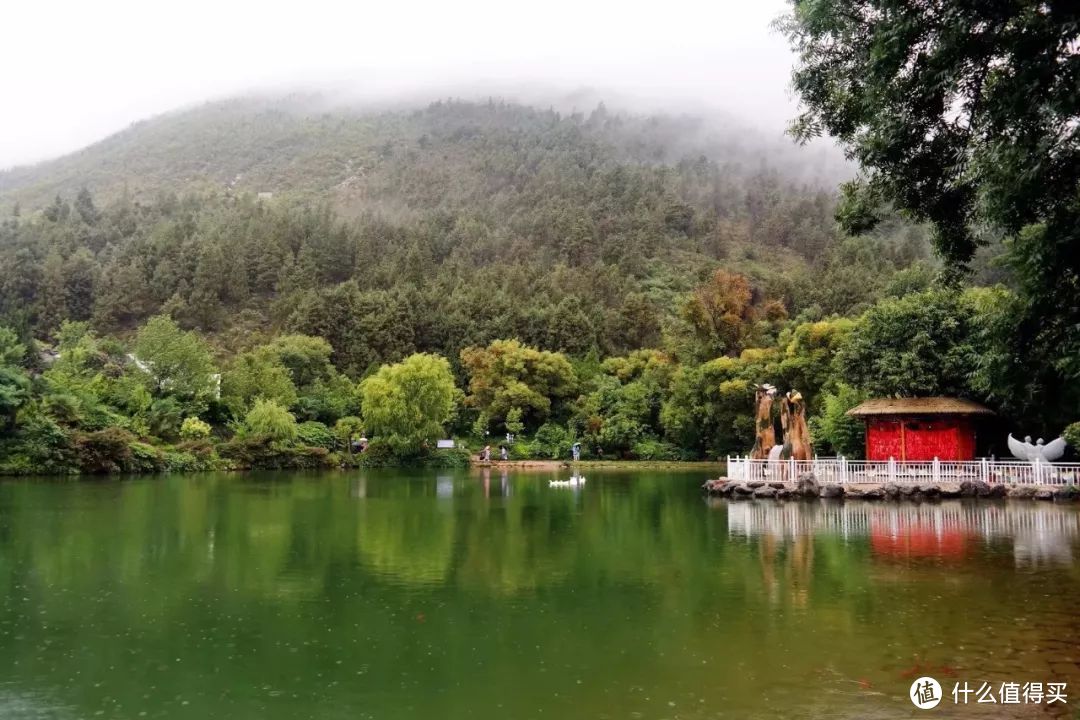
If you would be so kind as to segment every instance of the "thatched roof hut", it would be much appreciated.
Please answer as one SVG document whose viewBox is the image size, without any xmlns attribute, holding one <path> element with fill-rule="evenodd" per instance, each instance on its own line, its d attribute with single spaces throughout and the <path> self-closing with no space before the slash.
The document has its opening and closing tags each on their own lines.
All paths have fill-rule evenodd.
<svg viewBox="0 0 1080 720">
<path fill-rule="evenodd" d="M 942 460 L 974 460 L 977 418 L 994 414 L 988 408 L 970 400 L 946 397 L 925 397 L 921 398 L 879 398 L 867 400 L 846 413 L 850 416 L 862 418 L 866 424 L 866 456 L 867 460 L 930 461 L 936 458 Z"/>
</svg>

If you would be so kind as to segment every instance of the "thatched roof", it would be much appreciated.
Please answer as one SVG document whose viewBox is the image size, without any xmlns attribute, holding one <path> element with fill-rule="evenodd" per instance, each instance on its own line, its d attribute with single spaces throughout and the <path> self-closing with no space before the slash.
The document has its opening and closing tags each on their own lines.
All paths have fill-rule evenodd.
<svg viewBox="0 0 1080 720">
<path fill-rule="evenodd" d="M 991 410 L 975 402 L 963 399 L 944 397 L 926 397 L 924 398 L 884 398 L 870 399 L 847 411 L 847 415 L 858 417 L 898 415 L 990 415 L 994 414 Z"/>
</svg>

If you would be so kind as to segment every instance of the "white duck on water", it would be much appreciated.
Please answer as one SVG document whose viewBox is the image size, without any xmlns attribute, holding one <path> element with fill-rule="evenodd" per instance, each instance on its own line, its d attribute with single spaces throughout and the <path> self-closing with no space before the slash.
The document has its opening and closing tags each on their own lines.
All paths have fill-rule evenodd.
<svg viewBox="0 0 1080 720">
<path fill-rule="evenodd" d="M 581 486 L 585 484 L 586 478 L 582 475 L 573 475 L 567 480 L 553 480 L 549 481 L 549 487 L 566 487 Z"/>
</svg>

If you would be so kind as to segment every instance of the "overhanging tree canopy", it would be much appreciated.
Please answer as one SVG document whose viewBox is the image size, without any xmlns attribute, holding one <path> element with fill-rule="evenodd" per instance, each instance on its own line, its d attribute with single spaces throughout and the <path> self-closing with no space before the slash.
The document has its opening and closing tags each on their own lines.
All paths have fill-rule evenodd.
<svg viewBox="0 0 1080 720">
<path fill-rule="evenodd" d="M 838 139 L 862 170 L 862 175 L 844 188 L 845 200 L 837 216 L 850 232 L 866 231 L 876 222 L 876 209 L 885 201 L 932 225 L 937 248 L 955 271 L 970 261 L 984 229 L 1005 233 L 1024 302 L 1014 333 L 1018 365 L 1037 366 L 1040 377 L 1027 378 L 1045 393 L 1080 373 L 1080 5 L 1066 1 L 982 0 L 792 0 L 793 11 L 779 23 L 799 56 L 792 83 L 802 102 L 802 112 L 792 125 L 793 134 L 803 141 L 826 133 Z"/>
<path fill-rule="evenodd" d="M 795 136 L 804 140 L 826 133 L 839 139 L 867 174 L 848 189 L 850 197 L 866 197 L 866 192 L 888 199 L 935 227 L 939 249 L 950 261 L 967 262 L 975 248 L 974 229 L 985 219 L 1015 234 L 1028 224 L 1044 222 L 1074 239 L 1080 206 L 1077 190 L 1080 174 L 1080 10 L 1075 3 L 986 0 L 794 0 L 794 11 L 782 24 L 800 59 L 792 79 L 804 110 L 792 125 Z M 856 228 L 872 219 L 849 203 L 847 220 Z"/>
</svg>

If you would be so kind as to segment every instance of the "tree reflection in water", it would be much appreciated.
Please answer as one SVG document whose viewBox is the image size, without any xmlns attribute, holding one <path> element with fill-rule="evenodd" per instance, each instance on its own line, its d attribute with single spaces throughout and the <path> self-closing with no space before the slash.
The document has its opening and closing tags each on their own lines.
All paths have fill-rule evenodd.
<svg viewBox="0 0 1080 720">
<path fill-rule="evenodd" d="M 541 718 L 552 717 L 897 717 L 914 669 L 947 669 L 973 680 L 1056 680 L 1080 688 L 1079 641 L 1076 507 L 1034 504 L 705 503 L 700 494 L 701 474 L 590 472 L 585 485 L 549 487 L 570 473 L 488 472 L 292 473 L 171 477 L 99 482 L 0 482 L 0 718 L 81 717 L 258 718 L 407 717 Z"/>
</svg>

